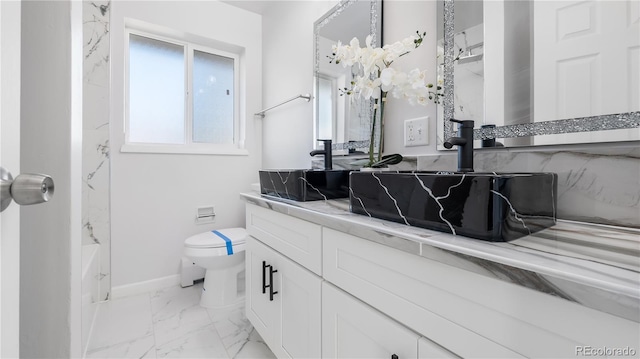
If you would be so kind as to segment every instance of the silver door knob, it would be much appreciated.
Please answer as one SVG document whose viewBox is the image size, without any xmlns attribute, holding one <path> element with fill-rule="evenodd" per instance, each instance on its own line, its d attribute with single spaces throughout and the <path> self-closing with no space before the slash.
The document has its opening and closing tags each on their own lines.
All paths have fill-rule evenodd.
<svg viewBox="0 0 640 359">
<path fill-rule="evenodd" d="M 14 180 L 10 172 L 0 166 L 0 213 L 10 205 L 12 198 L 18 205 L 28 205 L 37 204 L 49 201 L 52 197 L 54 193 L 54 184 L 53 180 L 50 176 L 41 174 L 20 174 Z"/>
</svg>

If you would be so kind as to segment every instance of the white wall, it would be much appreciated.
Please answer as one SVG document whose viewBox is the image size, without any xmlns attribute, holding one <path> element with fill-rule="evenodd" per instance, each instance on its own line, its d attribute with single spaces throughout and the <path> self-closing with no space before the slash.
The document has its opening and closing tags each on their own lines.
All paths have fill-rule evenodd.
<svg viewBox="0 0 640 359">
<path fill-rule="evenodd" d="M 336 1 L 282 1 L 270 6 L 263 18 L 264 63 L 263 67 L 264 79 L 264 104 L 268 106 L 301 93 L 313 92 L 313 68 L 314 54 L 313 23 L 339 2 Z M 268 169 L 285 168 L 310 168 L 310 152 L 313 145 L 313 105 L 300 100 L 268 112 L 263 121 L 263 167 Z M 411 70 L 416 67 L 429 70 L 429 82 L 436 83 L 436 1 L 385 0 L 383 4 L 383 44 L 398 41 L 419 31 L 428 32 L 423 45 L 412 53 L 398 60 L 393 66 L 399 69 Z M 399 153 L 409 155 L 435 153 L 436 131 L 436 105 L 412 106 L 404 100 L 389 98 L 386 113 L 385 153 Z M 404 120 L 429 115 L 430 145 L 404 148 Z"/>
<path fill-rule="evenodd" d="M 113 1 L 111 24 L 111 59 L 112 63 L 111 108 L 112 172 L 111 176 L 112 262 L 112 283 L 113 287 L 170 276 L 178 275 L 184 241 L 188 236 L 217 228 L 244 226 L 244 204 L 239 197 L 239 193 L 250 189 L 250 184 L 258 181 L 258 171 L 260 167 L 262 141 L 260 120 L 255 120 L 253 114 L 262 109 L 262 52 L 261 37 L 262 21 L 260 16 L 216 1 Z M 245 47 L 244 64 L 241 77 L 246 81 L 246 100 L 241 103 L 241 113 L 246 116 L 246 146 L 249 156 L 187 155 L 121 153 L 120 148 L 124 142 L 123 126 L 124 70 L 124 21 L 126 17 Z M 194 221 L 197 206 L 214 205 L 217 214 L 215 224 L 197 225 Z"/>
<path fill-rule="evenodd" d="M 26 173 L 45 173 L 51 175 L 55 183 L 54 197 L 45 204 L 21 207 L 20 280 L 20 358 L 51 358 L 78 357 L 80 353 L 80 312 L 81 178 L 82 124 L 81 120 L 82 58 L 82 14 L 79 2 L 61 1 L 23 1 L 22 5 L 21 96 L 21 172 Z"/>
<path fill-rule="evenodd" d="M 264 48 L 263 67 L 263 103 L 266 108 L 299 94 L 313 93 L 313 67 L 314 49 L 313 24 L 321 16 L 339 2 L 337 1 L 281 1 L 273 3 L 263 15 L 263 44 Z M 313 104 L 299 99 L 268 112 L 263 120 L 263 168 L 268 169 L 301 168 L 310 168 L 311 158 L 309 154 L 313 147 Z"/>
<path fill-rule="evenodd" d="M 426 36 L 421 47 L 394 62 L 393 67 L 407 72 L 415 68 L 428 71 L 427 82 L 435 84 L 437 77 L 436 44 L 437 40 L 436 15 L 436 1 L 384 0 L 383 5 L 383 44 L 393 43 L 415 33 L 417 31 L 426 32 Z M 390 98 L 385 112 L 385 153 L 399 153 L 403 155 L 414 155 L 436 153 L 436 116 L 437 106 L 431 103 L 426 106 L 412 106 L 406 100 Z M 404 120 L 423 116 L 429 116 L 429 146 L 404 147 Z"/>
</svg>

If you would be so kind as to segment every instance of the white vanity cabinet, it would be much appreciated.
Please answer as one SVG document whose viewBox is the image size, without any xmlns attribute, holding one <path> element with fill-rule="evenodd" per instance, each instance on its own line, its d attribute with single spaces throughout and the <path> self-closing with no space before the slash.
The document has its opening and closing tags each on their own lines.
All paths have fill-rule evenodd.
<svg viewBox="0 0 640 359">
<path fill-rule="evenodd" d="M 247 317 L 278 358 L 378 358 L 382 359 L 483 357 L 488 358 L 575 357 L 581 348 L 631 348 L 639 351 L 640 327 L 637 322 L 600 311 L 564 298 L 498 278 L 507 274 L 512 277 L 543 281 L 550 280 L 536 274 L 487 260 L 442 250 L 441 257 L 434 255 L 439 249 L 434 248 L 423 255 L 411 248 L 408 252 L 395 248 L 393 243 L 385 245 L 300 219 L 312 215 L 305 211 L 289 216 L 284 204 L 276 211 L 247 203 L 247 230 L 250 235 L 247 244 Z M 544 284 L 553 288 L 553 281 Z M 376 240 L 387 240 L 378 236 Z"/>
<path fill-rule="evenodd" d="M 305 264 L 320 263 L 320 247 L 305 247 L 303 242 L 310 241 L 321 243 L 319 226 L 255 206 L 247 205 L 247 230 L 250 236 L 247 240 L 246 255 L 246 314 L 248 318 L 276 356 L 280 358 L 320 358 L 321 322 L 321 277 L 283 255 L 284 252 L 292 253 Z"/>
<path fill-rule="evenodd" d="M 325 282 L 322 288 L 322 357 L 340 359 L 359 358 L 382 359 L 398 358 L 407 359 L 417 359 L 417 344 L 419 336 L 367 305 L 331 285 Z"/>
<path fill-rule="evenodd" d="M 359 358 L 378 359 L 402 359 L 453 358 L 458 357 L 425 338 L 422 338 L 417 334 L 364 303 L 325 281 L 322 288 L 322 357 L 328 359 L 332 358 L 341 359 Z"/>
<path fill-rule="evenodd" d="M 385 339 L 370 334 L 370 338 L 383 344 L 387 340 L 393 340 L 383 348 L 395 351 L 404 350 L 406 357 L 439 358 L 474 357 L 480 356 L 496 358 L 517 358 L 522 356 L 469 330 L 425 309 L 433 299 L 432 293 L 425 292 L 418 281 L 413 280 L 406 273 L 416 272 L 425 276 L 429 275 L 428 268 L 422 268 L 419 263 L 410 259 L 423 260 L 415 256 L 403 253 L 397 250 L 324 227 L 323 237 L 324 279 L 332 283 L 362 301 L 361 306 L 373 307 L 368 311 L 377 313 L 376 318 L 389 318 L 374 320 L 371 325 L 367 322 L 361 322 L 363 330 L 373 332 L 381 331 L 382 335 L 392 327 L 397 334 Z M 323 356 L 327 348 L 324 342 L 330 336 L 325 327 L 327 317 L 324 312 L 327 308 L 324 303 L 326 286 L 323 286 Z M 420 334 L 414 334 L 410 341 L 400 339 L 414 333 L 409 328 Z M 402 330 L 395 328 L 399 325 L 388 317 L 393 318 L 402 324 Z M 422 353 L 418 352 L 419 339 L 421 335 L 425 337 L 420 341 Z M 374 358 L 392 358 L 378 355 Z M 467 307 L 458 309 L 465 312 Z M 413 351 L 405 352 L 411 347 Z"/>
<path fill-rule="evenodd" d="M 423 337 L 418 339 L 418 359 L 439 359 L 460 358 L 432 341 Z"/>
<path fill-rule="evenodd" d="M 581 347 L 603 348 L 621 348 L 637 346 L 640 335 L 638 323 L 589 308 L 567 300 L 412 254 L 328 228 L 323 229 L 323 275 L 324 279 L 452 353 L 461 357 L 519 358 L 526 357 L 574 357 Z"/>
</svg>

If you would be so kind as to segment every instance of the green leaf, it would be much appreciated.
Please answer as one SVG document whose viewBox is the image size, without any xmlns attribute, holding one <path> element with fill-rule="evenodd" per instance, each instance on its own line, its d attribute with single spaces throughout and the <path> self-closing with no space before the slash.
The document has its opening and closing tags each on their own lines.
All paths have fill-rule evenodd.
<svg viewBox="0 0 640 359">
<path fill-rule="evenodd" d="M 351 165 L 356 166 L 368 166 L 369 162 L 369 160 L 368 158 L 364 158 L 362 159 L 361 159 L 350 162 Z"/>
<path fill-rule="evenodd" d="M 377 168 L 384 167 L 388 165 L 399 164 L 404 158 L 399 154 L 392 154 L 390 155 L 386 155 L 382 157 L 379 161 L 375 161 L 371 162 L 368 158 L 359 159 L 349 163 L 354 166 L 359 166 Z"/>
<path fill-rule="evenodd" d="M 403 159 L 402 155 L 398 154 L 390 154 L 392 155 L 387 155 L 383 156 L 380 160 L 375 162 L 370 165 L 370 167 L 377 168 L 400 163 Z"/>
</svg>

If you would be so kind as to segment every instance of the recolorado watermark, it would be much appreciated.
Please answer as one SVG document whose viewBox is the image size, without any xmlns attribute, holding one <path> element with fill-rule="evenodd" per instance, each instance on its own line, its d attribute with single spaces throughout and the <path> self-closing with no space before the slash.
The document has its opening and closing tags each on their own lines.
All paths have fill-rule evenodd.
<svg viewBox="0 0 640 359">
<path fill-rule="evenodd" d="M 604 346 L 603 347 L 583 346 L 576 346 L 575 351 L 575 356 L 583 356 L 585 357 L 596 356 L 600 357 L 605 356 L 617 356 L 621 357 L 626 356 L 631 357 L 636 356 L 637 352 L 636 349 L 628 346 L 621 348 L 608 347 Z"/>
</svg>

